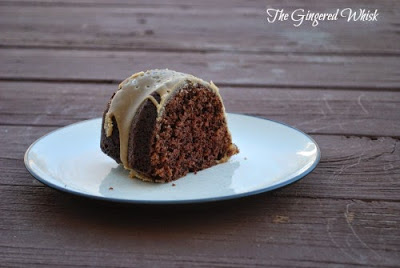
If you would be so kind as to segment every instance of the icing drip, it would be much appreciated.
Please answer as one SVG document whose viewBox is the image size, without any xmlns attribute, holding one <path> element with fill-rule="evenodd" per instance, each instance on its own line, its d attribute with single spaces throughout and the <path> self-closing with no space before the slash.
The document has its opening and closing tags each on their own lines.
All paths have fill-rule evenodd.
<svg viewBox="0 0 400 268">
<path fill-rule="evenodd" d="M 128 144 L 132 121 L 138 109 L 143 102 L 148 99 L 154 104 L 157 109 L 157 119 L 162 115 L 164 105 L 172 93 L 182 88 L 190 83 L 194 85 L 200 84 L 209 89 L 220 97 L 218 88 L 211 82 L 209 83 L 192 75 L 178 72 L 166 69 L 162 70 L 156 69 L 137 73 L 126 79 L 119 85 L 119 89 L 115 94 L 111 101 L 109 109 L 105 116 L 104 125 L 105 132 L 107 137 L 112 136 L 113 127 L 112 118 L 115 118 L 119 129 L 120 151 L 120 158 L 122 163 L 126 169 L 132 169 L 128 162 Z M 151 95 L 155 92 L 160 96 L 160 103 Z"/>
</svg>

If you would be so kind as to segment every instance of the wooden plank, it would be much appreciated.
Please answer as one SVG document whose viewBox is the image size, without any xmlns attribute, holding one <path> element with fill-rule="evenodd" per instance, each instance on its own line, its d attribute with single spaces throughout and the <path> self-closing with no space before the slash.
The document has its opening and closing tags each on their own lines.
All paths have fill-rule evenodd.
<svg viewBox="0 0 400 268">
<path fill-rule="evenodd" d="M 400 174 L 400 140 L 391 138 L 368 138 L 320 135 L 313 135 L 321 149 L 322 155 L 321 162 L 315 170 L 303 180 L 278 192 L 278 196 L 325 198 L 345 198 L 372 200 L 393 200 L 400 201 L 400 183 L 398 179 Z M 37 185 L 25 169 L 22 159 L 25 151 L 32 142 L 49 131 L 55 129 L 54 127 L 0 126 L 0 141 L 3 146 L 0 152 L 0 168 L 2 172 L 0 184 L 5 185 L 20 185 L 33 186 Z"/>
<path fill-rule="evenodd" d="M 230 54 L 226 53 L 168 53 L 162 52 L 86 51 L 30 49 L 0 49 L 0 57 L 3 61 L 0 65 L 0 79 L 25 80 L 36 79 L 41 81 L 45 80 L 58 81 L 70 81 L 113 82 L 118 83 L 135 72 L 155 68 L 167 68 L 191 73 L 223 85 L 262 86 L 327 88 L 331 87 L 340 88 L 373 89 L 383 88 L 393 90 L 399 90 L 400 80 L 400 62 L 397 57 L 381 57 L 327 56 L 271 55 Z"/>
<path fill-rule="evenodd" d="M 202 4 L 197 1 L 174 1 L 163 4 L 159 2 L 148 4 L 142 3 L 125 5 L 120 3 L 114 7 L 111 0 L 105 6 L 89 1 L 92 5 L 62 2 L 58 6 L 54 4 L 40 5 L 36 3 L 22 2 L 19 5 L 13 2 L 3 3 L 0 10 L 0 45 L 5 46 L 21 46 L 95 48 L 195 51 L 228 51 L 256 53 L 345 53 L 361 55 L 367 53 L 382 55 L 399 55 L 400 36 L 397 11 L 400 6 L 399 1 L 346 1 L 342 0 L 330 1 L 284 2 L 277 0 L 265 2 L 255 1 L 243 3 L 226 1 L 216 5 L 213 0 Z M 318 27 L 312 27 L 310 23 L 304 24 L 300 27 L 294 27 L 290 21 L 270 24 L 266 21 L 266 6 L 274 8 L 283 8 L 289 12 L 299 8 L 316 12 L 333 12 L 339 9 L 350 7 L 356 10 L 363 8 L 379 10 L 378 21 L 366 23 L 358 22 L 347 22 L 345 18 L 332 22 L 322 22 Z"/>
<path fill-rule="evenodd" d="M 365 92 L 346 90 L 316 90 L 300 89 L 221 87 L 221 92 L 227 111 L 230 112 L 250 114 L 284 122 L 311 134 L 315 133 L 330 134 L 374 136 L 385 136 L 400 137 L 400 106 L 400 92 Z M 0 124 L 12 125 L 43 126 L 62 126 L 83 120 L 102 116 L 105 105 L 116 88 L 118 84 L 86 84 L 62 83 L 11 82 L 0 82 Z"/>
<path fill-rule="evenodd" d="M 157 7 L 161 8 L 168 7 L 180 7 L 183 9 L 193 7 L 206 8 L 210 9 L 211 4 L 217 7 L 224 7 L 255 8 L 265 4 L 258 0 L 251 0 L 247 1 L 237 0 L 222 0 L 218 1 L 208 0 L 199 1 L 187 0 L 170 0 L 166 1 L 154 0 L 155 1 L 138 0 L 133 2 L 129 0 L 0 0 L 0 5 L 18 6 L 22 5 L 27 6 L 51 6 L 86 6 L 91 7 L 95 6 L 102 7 L 118 6 L 151 7 Z M 304 1 L 294 1 L 291 3 L 281 3 L 283 7 L 302 7 L 312 5 L 324 7 L 328 7 L 343 6 L 349 2 L 346 0 L 333 0 L 325 3 L 321 3 L 317 0 L 308 0 Z M 387 6 L 391 4 L 396 4 L 396 0 L 386 0 L 383 4 L 375 0 L 354 0 L 353 3 L 359 3 L 361 7 L 367 7 L 368 5 L 373 7 L 377 5 Z M 270 4 L 279 2 L 272 0 Z"/>
<path fill-rule="evenodd" d="M 394 267 L 399 263 L 400 235 L 399 226 L 400 202 L 370 202 L 343 200 L 277 197 L 271 194 L 234 201 L 198 206 L 150 206 L 138 207 L 91 201 L 60 193 L 46 188 L 10 187 L 2 185 L 0 189 L 2 193 L 0 208 L 3 213 L 0 223 L 0 262 L 6 266 L 66 266 L 81 267 L 85 266 L 108 267 L 154 266 L 171 267 L 182 266 L 205 267 L 253 267 L 257 266 L 286 267 L 335 267 L 339 266 L 356 267 L 363 265 L 385 267 Z"/>
<path fill-rule="evenodd" d="M 82 1 L 78 0 L 0 0 L 0 5 L 15 6 L 62 6 L 103 7 L 147 7 L 160 8 L 175 7 L 184 10 L 192 7 L 209 8 L 211 5 L 219 7 L 250 7 L 254 8 L 260 6 L 260 1 L 249 1 L 233 0 L 229 1 L 225 0 L 215 1 L 211 0 L 197 1 L 173 0 L 165 1 L 154 1 L 138 0 L 133 2 L 129 0 L 118 0 L 114 1 L 110 0 L 86 0 Z"/>
</svg>

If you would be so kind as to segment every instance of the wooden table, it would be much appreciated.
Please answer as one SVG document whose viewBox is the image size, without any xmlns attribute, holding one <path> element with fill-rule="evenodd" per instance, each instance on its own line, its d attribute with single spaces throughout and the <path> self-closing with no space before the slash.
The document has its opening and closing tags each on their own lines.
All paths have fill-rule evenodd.
<svg viewBox="0 0 400 268">
<path fill-rule="evenodd" d="M 0 0 L 0 209 L 0 266 L 40 267 L 70 266 L 119 267 L 137 266 L 158 267 L 268 266 L 279 267 L 353 267 L 359 266 L 400 267 L 400 3 L 396 1 L 285 1 L 197 1 L 173 0 L 169 1 L 83 0 L 4 1 Z M 311 134 L 321 147 L 322 159 L 316 170 L 299 182 L 276 191 L 238 200 L 199 205 L 171 206 L 147 206 L 125 205 L 91 200 L 56 191 L 36 181 L 24 168 L 23 153 L 33 141 L 51 130 L 85 119 L 100 117 L 107 101 L 121 80 L 137 71 L 165 67 L 191 73 L 216 83 L 221 89 L 227 111 L 260 116 L 284 122 Z M 295 28 L 291 21 L 267 24 L 265 6 L 291 11 L 300 8 L 327 13 L 344 7 L 378 9 L 380 14 L 377 22 L 324 21 L 314 28 L 307 23 Z"/>
</svg>

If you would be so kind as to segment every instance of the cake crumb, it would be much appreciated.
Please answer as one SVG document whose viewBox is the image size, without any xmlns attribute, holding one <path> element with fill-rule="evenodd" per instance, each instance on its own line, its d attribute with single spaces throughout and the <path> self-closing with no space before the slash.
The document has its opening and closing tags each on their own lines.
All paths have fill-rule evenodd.
<svg viewBox="0 0 400 268">
<path fill-rule="evenodd" d="M 174 183 L 172 183 L 172 186 L 175 187 L 177 185 Z"/>
<path fill-rule="evenodd" d="M 114 188 L 113 187 L 109 187 L 109 190 L 113 190 Z"/>
<path fill-rule="evenodd" d="M 244 157 L 244 160 L 247 160 L 247 157 Z"/>
</svg>

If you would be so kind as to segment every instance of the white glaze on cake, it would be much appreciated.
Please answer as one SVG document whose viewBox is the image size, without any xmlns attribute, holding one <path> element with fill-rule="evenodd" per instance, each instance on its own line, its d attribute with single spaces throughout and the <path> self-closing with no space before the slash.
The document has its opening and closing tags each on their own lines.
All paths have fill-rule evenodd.
<svg viewBox="0 0 400 268">
<path fill-rule="evenodd" d="M 115 94 L 111 101 L 109 109 L 105 116 L 104 125 L 105 132 L 107 137 L 112 136 L 113 127 L 112 118 L 115 118 L 118 126 L 120 145 L 120 159 L 125 168 L 131 170 L 128 160 L 128 144 L 132 121 L 140 105 L 147 99 L 151 100 L 157 109 L 157 121 L 162 115 L 165 104 L 171 94 L 176 91 L 186 86 L 190 83 L 194 86 L 200 84 L 218 95 L 222 103 L 218 88 L 211 82 L 209 83 L 192 75 L 178 72 L 166 69 L 161 70 L 155 69 L 137 73 L 126 79 L 119 85 L 119 89 Z M 159 103 L 152 95 L 156 91 L 161 98 Z"/>
</svg>

